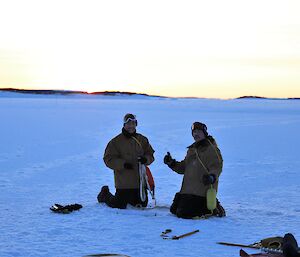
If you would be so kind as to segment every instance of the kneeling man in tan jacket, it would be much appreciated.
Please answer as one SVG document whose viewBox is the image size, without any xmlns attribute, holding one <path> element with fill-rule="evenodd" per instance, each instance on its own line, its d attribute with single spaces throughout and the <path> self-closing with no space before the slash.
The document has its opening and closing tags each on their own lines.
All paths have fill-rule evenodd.
<svg viewBox="0 0 300 257">
<path fill-rule="evenodd" d="M 115 195 L 110 193 L 108 186 L 103 186 L 97 198 L 99 203 L 103 202 L 113 208 L 118 208 L 125 209 L 128 203 L 129 205 L 146 207 L 148 201 L 147 196 L 145 201 L 142 201 L 140 195 L 140 187 L 139 164 L 150 165 L 154 160 L 154 151 L 147 138 L 141 134 L 137 133 L 136 130 L 137 123 L 136 116 L 132 114 L 127 114 L 124 116 L 122 132 L 111 140 L 106 147 L 103 159 L 107 167 L 108 167 L 114 171 L 114 176 L 116 192 Z"/>
</svg>

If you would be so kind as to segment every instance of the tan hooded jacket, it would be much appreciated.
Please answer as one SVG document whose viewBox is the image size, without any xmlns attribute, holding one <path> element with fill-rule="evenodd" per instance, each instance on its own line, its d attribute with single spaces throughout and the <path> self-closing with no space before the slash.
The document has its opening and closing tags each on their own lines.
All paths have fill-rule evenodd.
<svg viewBox="0 0 300 257">
<path fill-rule="evenodd" d="M 146 137 L 138 133 L 135 134 L 134 137 L 127 137 L 121 133 L 110 141 L 106 147 L 103 159 L 107 167 L 108 167 L 114 170 L 114 174 L 115 186 L 118 189 L 135 189 L 139 188 L 139 178 L 138 163 L 137 158 L 140 156 L 145 156 L 147 160 L 146 165 L 150 165 L 154 160 L 154 151 L 148 141 Z M 132 169 L 124 169 L 124 163 L 126 162 L 130 163 L 135 167 Z"/>
<path fill-rule="evenodd" d="M 216 177 L 216 182 L 212 185 L 217 191 L 218 187 L 218 179 L 222 171 L 223 161 L 221 153 L 213 137 L 209 136 L 207 138 L 197 143 L 196 142 L 190 146 L 188 148 L 187 154 L 184 160 L 180 162 L 176 162 L 174 166 L 171 167 L 174 171 L 180 174 L 184 174 L 182 185 L 180 192 L 182 194 L 190 194 L 199 196 L 206 197 L 206 192 L 210 185 L 204 185 L 203 180 L 203 175 L 208 174 L 214 174 Z"/>
</svg>

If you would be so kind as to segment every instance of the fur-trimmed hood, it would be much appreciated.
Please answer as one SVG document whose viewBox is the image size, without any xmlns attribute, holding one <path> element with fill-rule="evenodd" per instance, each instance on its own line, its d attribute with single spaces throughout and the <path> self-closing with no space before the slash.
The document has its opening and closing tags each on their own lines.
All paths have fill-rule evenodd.
<svg viewBox="0 0 300 257">
<path fill-rule="evenodd" d="M 209 146 L 211 142 L 211 144 L 215 145 L 213 146 L 217 146 L 215 139 L 211 136 L 207 136 L 206 138 L 198 142 L 195 142 L 186 148 L 194 148 L 198 149 L 199 147 L 203 147 L 205 148 Z"/>
</svg>

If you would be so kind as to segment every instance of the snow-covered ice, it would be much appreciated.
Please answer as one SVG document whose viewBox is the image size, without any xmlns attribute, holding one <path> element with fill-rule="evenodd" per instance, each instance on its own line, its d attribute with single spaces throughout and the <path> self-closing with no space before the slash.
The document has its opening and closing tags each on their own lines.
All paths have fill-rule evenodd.
<svg viewBox="0 0 300 257">
<path fill-rule="evenodd" d="M 121 97 L 99 96 L 95 97 L 18 95 L 13 93 L 0 93 L 0 225 L 0 256 L 80 256 L 97 253 L 122 253 L 132 257 L 155 256 L 239 256 L 239 248 L 217 245 L 218 240 L 248 244 L 266 237 L 281 235 L 291 231 L 300 242 L 300 160 L 299 155 L 300 135 L 300 100 L 227 100 L 150 98 L 146 97 Z M 171 215 L 167 209 L 139 210 L 132 209 L 124 210 L 112 209 L 97 203 L 96 197 L 102 185 L 108 184 L 113 190 L 113 173 L 104 164 L 102 158 L 105 147 L 109 140 L 120 132 L 122 125 L 122 116 L 128 112 L 136 113 L 138 120 L 138 131 L 147 136 L 155 151 L 156 160 L 150 167 L 155 178 L 157 203 L 161 206 L 170 206 L 174 195 L 180 189 L 182 176 L 173 172 L 163 164 L 163 156 L 168 150 L 178 160 L 184 159 L 187 145 L 192 143 L 190 127 L 193 121 L 201 121 L 207 124 L 210 132 L 216 139 L 224 157 L 224 168 L 220 179 L 218 196 L 227 213 L 227 217 L 204 220 L 184 220 Z M 66 215 L 52 213 L 48 208 L 55 203 L 67 204 L 81 203 L 84 207 L 79 211 Z M 160 237 L 161 231 L 170 228 L 176 235 L 199 229 L 199 233 L 180 240 L 164 240 Z"/>
</svg>

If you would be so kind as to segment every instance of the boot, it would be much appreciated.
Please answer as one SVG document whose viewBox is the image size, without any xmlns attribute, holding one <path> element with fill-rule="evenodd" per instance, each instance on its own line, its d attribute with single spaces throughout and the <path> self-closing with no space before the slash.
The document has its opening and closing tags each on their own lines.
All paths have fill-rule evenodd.
<svg viewBox="0 0 300 257">
<path fill-rule="evenodd" d="M 287 235 L 286 233 L 283 239 L 283 253 L 285 257 L 300 257 L 300 253 L 297 251 L 299 250 L 298 245 L 296 240 L 292 234 L 288 233 Z"/>
<path fill-rule="evenodd" d="M 107 186 L 103 186 L 101 189 L 101 190 L 97 197 L 99 203 L 105 202 L 110 192 L 109 191 L 109 187 Z"/>
<path fill-rule="evenodd" d="M 223 207 L 220 203 L 218 199 L 216 199 L 217 203 L 216 205 L 216 209 L 214 209 L 213 214 L 214 216 L 221 217 L 225 217 L 226 215 L 225 209 Z"/>
</svg>

